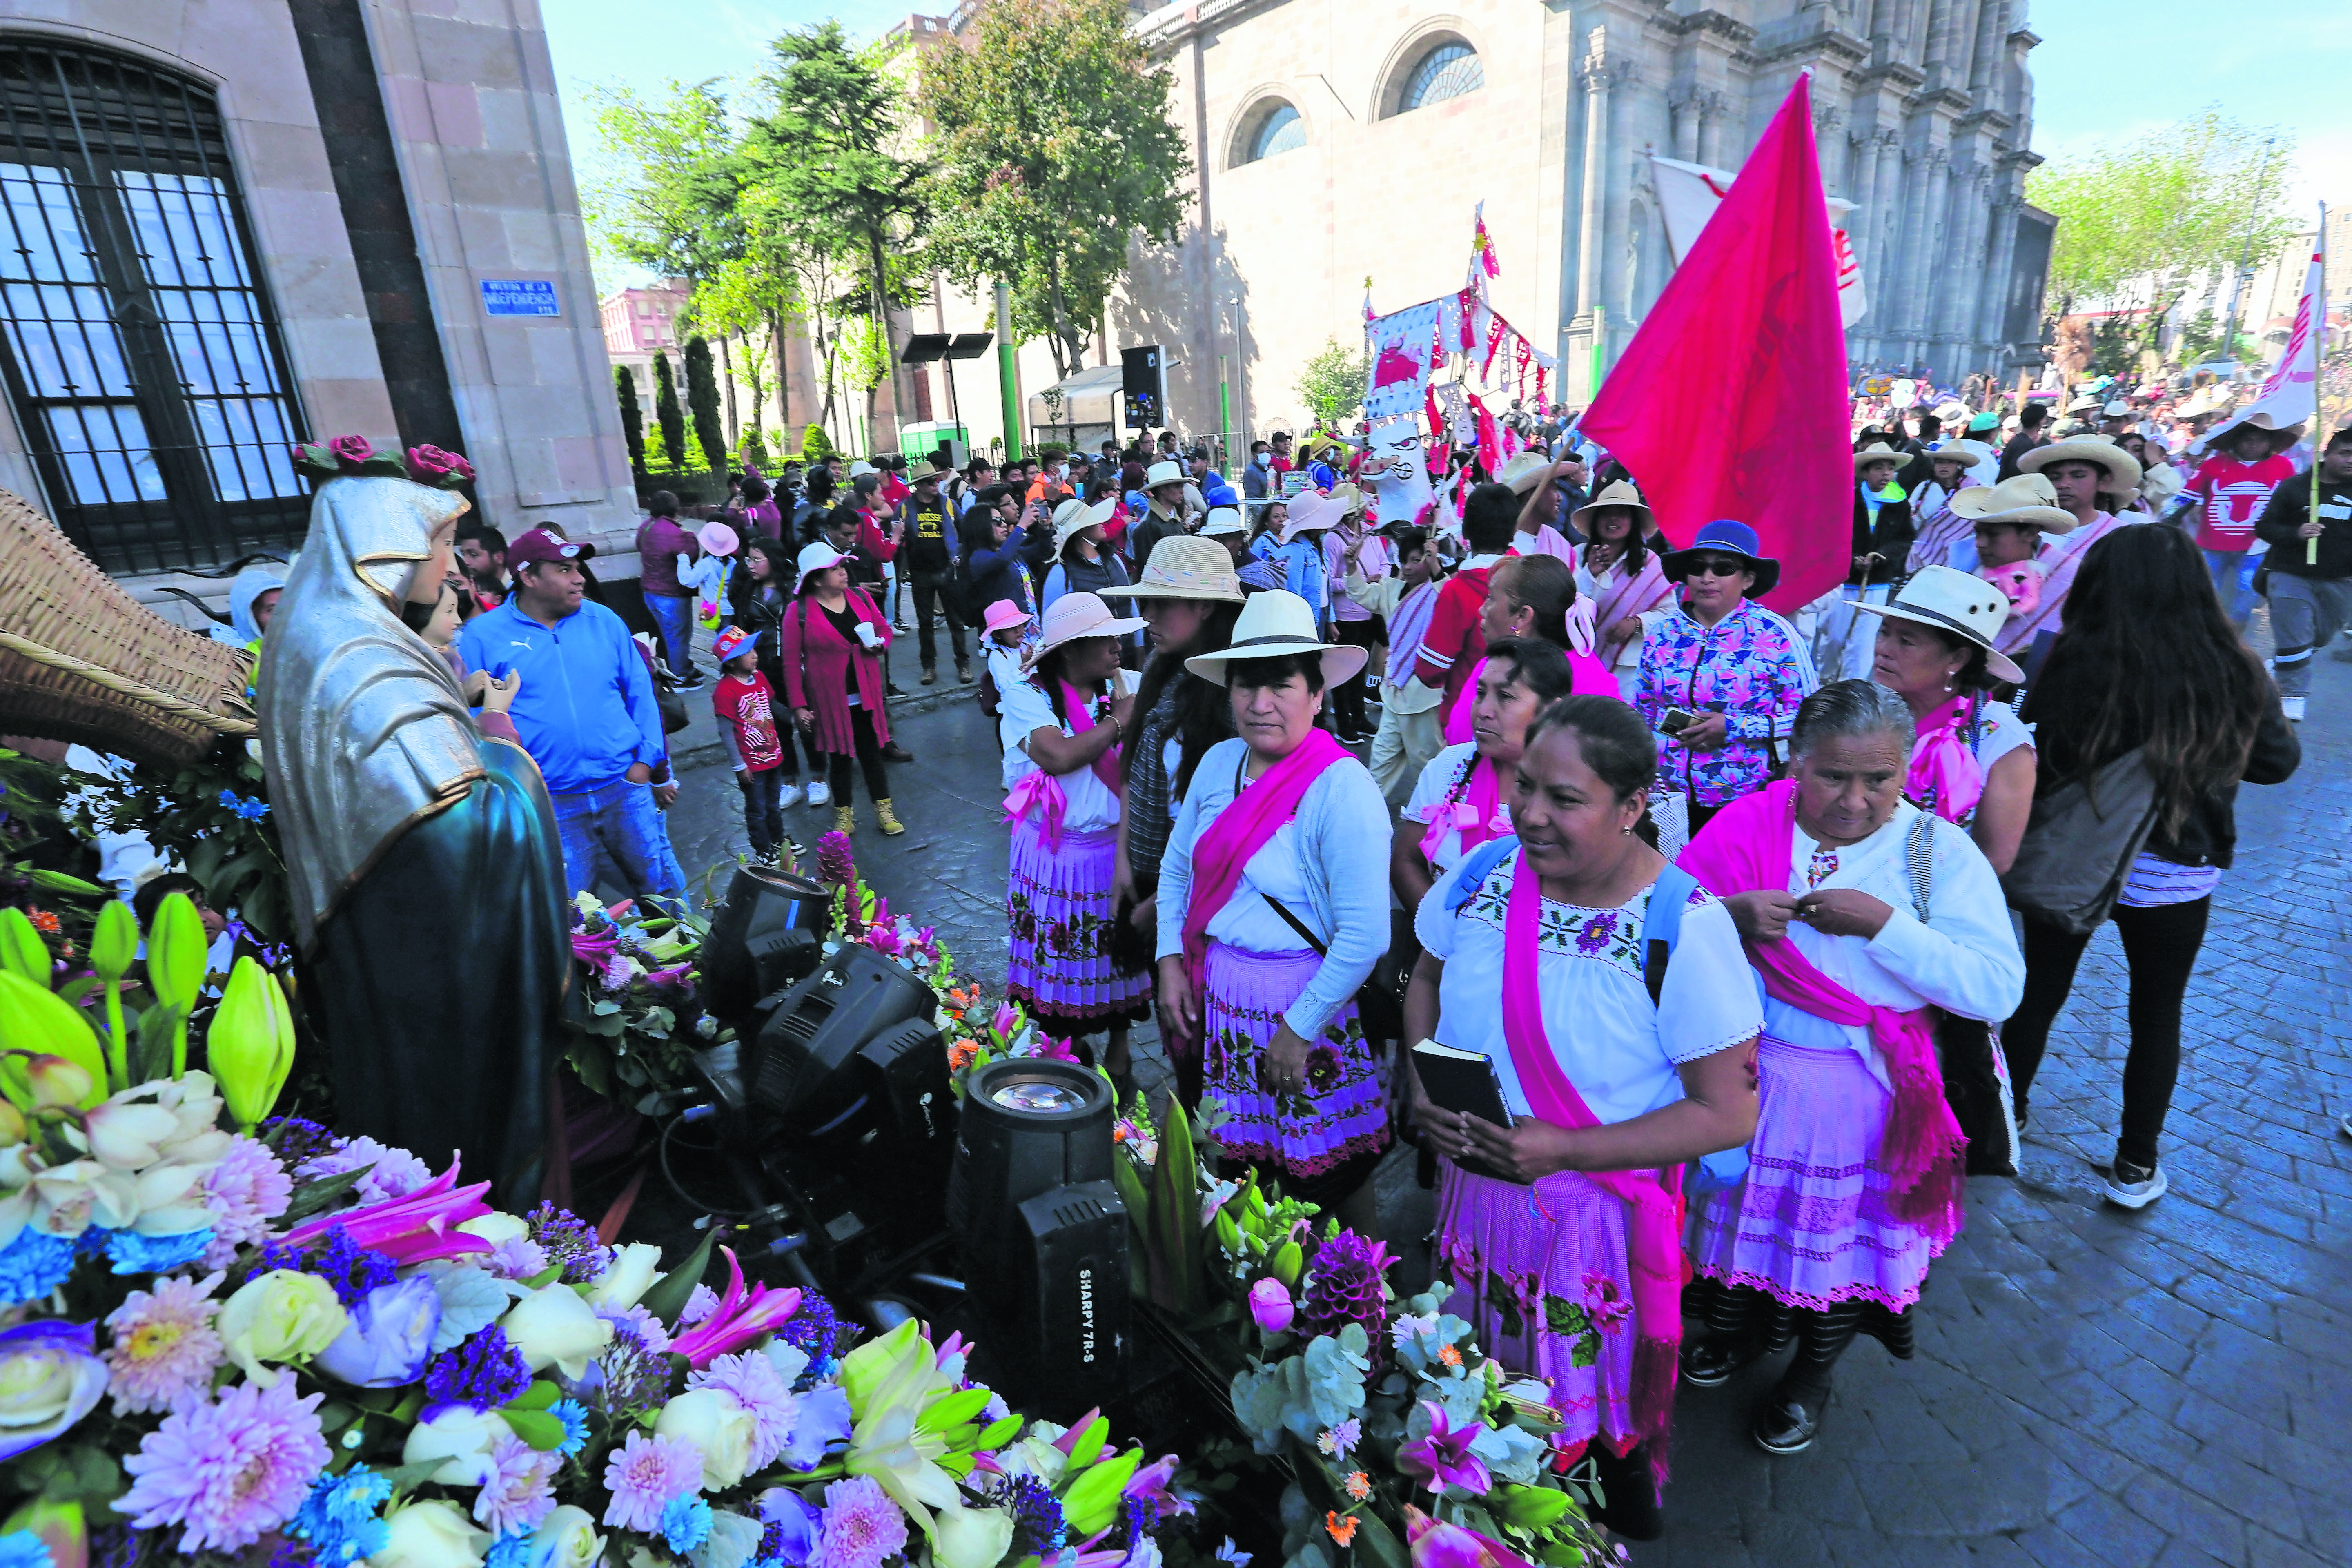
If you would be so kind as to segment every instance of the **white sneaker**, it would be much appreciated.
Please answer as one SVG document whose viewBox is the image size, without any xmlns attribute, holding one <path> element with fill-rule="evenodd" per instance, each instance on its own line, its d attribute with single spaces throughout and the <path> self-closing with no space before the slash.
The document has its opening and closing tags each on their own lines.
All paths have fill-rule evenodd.
<svg viewBox="0 0 2352 1568">
<path fill-rule="evenodd" d="M 2283 696 L 2281 700 L 2284 716 L 2290 721 L 2301 722 L 2305 720 L 2306 699 L 2303 696 Z"/>
<path fill-rule="evenodd" d="M 778 804 L 780 807 L 790 807 L 800 804 L 803 797 L 803 791 L 798 784 L 788 783 L 780 789 Z"/>
<path fill-rule="evenodd" d="M 2159 1165 L 2142 1171 L 2117 1159 L 2103 1180 L 2103 1191 L 2108 1202 L 2133 1210 L 2143 1208 L 2168 1192 L 2168 1180 Z"/>
<path fill-rule="evenodd" d="M 822 807 L 829 804 L 831 800 L 829 785 L 825 780 L 818 779 L 811 782 L 806 790 L 806 804 L 813 808 Z"/>
</svg>

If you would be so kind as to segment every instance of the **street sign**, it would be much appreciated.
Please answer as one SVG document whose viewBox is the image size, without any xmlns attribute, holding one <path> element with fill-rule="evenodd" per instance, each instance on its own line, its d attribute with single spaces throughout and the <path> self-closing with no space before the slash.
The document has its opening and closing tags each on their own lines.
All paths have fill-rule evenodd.
<svg viewBox="0 0 2352 1568">
<path fill-rule="evenodd" d="M 480 290 L 486 313 L 492 317 L 558 317 L 561 313 L 554 281 L 546 279 L 485 279 L 480 280 Z"/>
</svg>

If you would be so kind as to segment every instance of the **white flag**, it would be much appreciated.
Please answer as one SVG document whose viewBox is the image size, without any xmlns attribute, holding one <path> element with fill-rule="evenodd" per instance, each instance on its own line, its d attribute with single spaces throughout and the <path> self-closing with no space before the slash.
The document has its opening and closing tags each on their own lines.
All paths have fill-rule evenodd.
<svg viewBox="0 0 2352 1568">
<path fill-rule="evenodd" d="M 2260 415 L 2262 426 L 2278 431 L 2315 420 L 2317 410 L 2312 334 L 2316 329 L 2322 281 L 2322 257 L 2315 251 L 2308 267 L 2289 339 L 2280 361 L 2267 377 L 2255 399 L 2239 408 L 2228 423 L 2208 433 L 2198 449 L 2220 451 L 2231 430 Z M 2314 432 L 2315 442 L 2325 437 Z"/>
<path fill-rule="evenodd" d="M 1677 264 L 1689 251 L 1733 182 L 1733 173 L 1652 154 L 1651 163 L 1670 249 Z M 1825 195 L 1837 264 L 1843 324 L 1851 329 L 1864 317 L 1868 305 L 1862 276 L 1848 234 L 1838 225 L 1856 208 L 1853 204 Z"/>
</svg>

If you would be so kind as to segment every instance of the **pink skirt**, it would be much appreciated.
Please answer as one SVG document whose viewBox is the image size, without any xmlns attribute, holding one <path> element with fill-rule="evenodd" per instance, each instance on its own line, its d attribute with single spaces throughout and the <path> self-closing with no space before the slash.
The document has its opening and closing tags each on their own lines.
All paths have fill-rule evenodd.
<svg viewBox="0 0 2352 1568">
<path fill-rule="evenodd" d="M 1056 848 L 1047 849 L 1036 821 L 1023 818 L 1012 828 L 1007 901 L 1010 954 L 1007 993 L 1047 1026 L 1103 1027 L 1110 1024 L 1143 1020 L 1150 1016 L 1151 977 L 1146 973 L 1120 973 L 1112 959 L 1116 829 L 1062 833 Z"/>
<path fill-rule="evenodd" d="M 1747 1180 L 1693 1206 L 1687 1251 L 1697 1272 L 1730 1284 L 1757 1288 L 1788 1306 L 1818 1310 L 1847 1300 L 1874 1301 L 1898 1312 L 1916 1302 L 1931 1261 L 1945 1245 L 1889 1213 L 1887 1175 L 1877 1161 L 1892 1097 L 1858 1054 L 1849 1049 L 1822 1050 L 1794 1047 L 1766 1037 L 1759 1047 L 1759 1113 Z"/>
<path fill-rule="evenodd" d="M 1621 1458 L 1639 1440 L 1633 1415 L 1635 1342 L 1624 1204 L 1577 1172 L 1556 1172 L 1529 1187 L 1465 1172 L 1449 1162 L 1443 1163 L 1436 1235 L 1438 1271 L 1456 1286 L 1446 1310 L 1474 1324 L 1479 1346 L 1514 1373 L 1542 1379 L 1564 1424 L 1558 1443 L 1572 1458 L 1598 1436 Z"/>
<path fill-rule="evenodd" d="M 1378 1062 L 1365 1042 L 1352 1000 L 1341 1007 L 1309 1047 L 1306 1091 L 1276 1093 L 1264 1080 L 1265 1050 L 1281 1026 L 1282 1016 L 1309 984 L 1324 960 L 1310 951 L 1261 954 L 1212 942 L 1206 953 L 1202 1023 L 1205 1059 L 1204 1098 L 1221 1106 L 1227 1119 L 1216 1131 L 1216 1140 L 1227 1159 L 1257 1166 L 1289 1195 L 1327 1206 L 1355 1191 L 1392 1140 Z"/>
</svg>

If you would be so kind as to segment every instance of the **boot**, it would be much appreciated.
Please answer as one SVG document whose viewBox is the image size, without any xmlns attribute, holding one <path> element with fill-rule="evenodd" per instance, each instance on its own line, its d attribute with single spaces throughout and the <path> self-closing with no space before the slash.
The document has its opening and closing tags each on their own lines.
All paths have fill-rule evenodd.
<svg viewBox="0 0 2352 1568">
<path fill-rule="evenodd" d="M 1855 1337 L 1864 1304 L 1846 1300 L 1822 1311 L 1807 1310 L 1799 1314 L 1797 1351 L 1789 1369 L 1758 1414 L 1752 1433 L 1767 1452 L 1781 1455 L 1797 1453 L 1812 1445 L 1828 1400 L 1834 1366 Z"/>
<path fill-rule="evenodd" d="M 971 684 L 974 679 L 968 662 L 960 659 L 957 664 L 958 679 L 961 684 Z"/>
<path fill-rule="evenodd" d="M 906 826 L 895 816 L 892 801 L 886 797 L 875 801 L 876 814 L 880 832 L 887 837 L 895 837 L 907 832 Z"/>
<path fill-rule="evenodd" d="M 919 684 L 927 687 L 935 684 L 937 678 L 936 668 L 927 666 L 922 668 Z"/>
<path fill-rule="evenodd" d="M 846 803 L 835 807 L 835 830 L 846 835 L 854 834 L 856 827 L 854 807 Z"/>
</svg>

